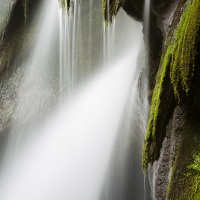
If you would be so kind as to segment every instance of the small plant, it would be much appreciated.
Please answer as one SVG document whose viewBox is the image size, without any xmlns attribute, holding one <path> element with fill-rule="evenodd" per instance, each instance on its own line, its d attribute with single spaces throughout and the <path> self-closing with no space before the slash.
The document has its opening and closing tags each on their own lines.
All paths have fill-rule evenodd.
<svg viewBox="0 0 200 200">
<path fill-rule="evenodd" d="M 194 170 L 196 172 L 200 173 L 200 153 L 194 156 L 194 163 L 188 166 L 188 169 Z"/>
<path fill-rule="evenodd" d="M 102 9 L 104 21 L 106 25 L 110 22 L 111 23 L 114 16 L 116 16 L 121 6 L 122 2 L 122 0 L 114 0 L 110 1 L 106 0 L 102 0 Z M 108 4 L 109 2 L 109 6 Z"/>
</svg>

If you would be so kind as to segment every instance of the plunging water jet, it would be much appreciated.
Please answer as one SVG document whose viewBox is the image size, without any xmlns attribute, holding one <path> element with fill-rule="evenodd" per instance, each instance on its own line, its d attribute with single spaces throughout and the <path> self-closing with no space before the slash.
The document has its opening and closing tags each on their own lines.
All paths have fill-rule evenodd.
<svg viewBox="0 0 200 200">
<path fill-rule="evenodd" d="M 144 11 L 144 20 L 143 25 L 144 23 L 144 33 L 146 40 L 147 44 L 148 43 L 149 37 L 149 28 L 150 18 L 150 14 L 151 0 L 145 0 Z"/>
<path fill-rule="evenodd" d="M 136 61 L 137 53 L 133 58 L 132 53 L 113 66 L 107 71 L 90 82 L 80 91 L 74 99 L 72 99 L 70 104 L 63 107 L 61 111 L 56 112 L 45 124 L 41 131 L 39 138 L 35 140 L 31 138 L 24 151 L 23 155 L 19 157 L 12 167 L 7 169 L 9 173 L 1 177 L 2 182 L 0 183 L 1 199 L 4 200 L 18 199 L 23 200 L 52 200 L 61 199 L 87 200 L 89 199 L 94 200 L 99 198 L 102 185 L 106 170 L 108 166 L 116 135 L 128 94 L 135 68 L 132 68 L 131 63 Z M 119 87 L 116 89 L 116 84 Z"/>
</svg>

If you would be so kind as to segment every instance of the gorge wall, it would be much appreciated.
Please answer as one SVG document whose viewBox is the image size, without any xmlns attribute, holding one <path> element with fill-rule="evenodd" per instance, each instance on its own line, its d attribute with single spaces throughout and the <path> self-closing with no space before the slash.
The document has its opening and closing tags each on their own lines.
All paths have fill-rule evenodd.
<svg viewBox="0 0 200 200">
<path fill-rule="evenodd" d="M 184 0 L 162 1 L 162 2 L 154 0 L 151 5 L 150 26 L 149 47 L 149 79 L 150 83 L 149 88 L 149 97 L 151 104 L 149 120 L 143 153 L 143 163 L 144 171 L 148 169 L 153 195 L 155 199 L 170 199 L 175 200 L 200 199 L 199 177 L 200 167 L 200 134 L 199 130 L 200 122 L 199 118 L 200 88 L 199 68 L 200 38 L 200 1 L 188 1 Z M 142 20 L 143 12 L 143 2 L 139 1 L 124 1 L 121 5 L 127 13 L 138 20 Z"/>
</svg>

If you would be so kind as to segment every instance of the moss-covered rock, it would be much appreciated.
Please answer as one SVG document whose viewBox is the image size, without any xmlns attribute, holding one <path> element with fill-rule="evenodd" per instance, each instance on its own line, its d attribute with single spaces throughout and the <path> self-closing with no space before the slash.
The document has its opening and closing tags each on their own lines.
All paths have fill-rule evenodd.
<svg viewBox="0 0 200 200">
<path fill-rule="evenodd" d="M 157 75 L 151 103 L 150 113 L 149 120 L 145 142 L 144 146 L 143 157 L 143 166 L 145 170 L 148 164 L 149 163 L 153 163 L 159 156 L 161 144 L 164 138 L 166 133 L 165 129 L 170 116 L 171 111 L 175 106 L 174 98 L 176 98 L 180 101 L 185 99 L 186 94 L 189 95 L 190 88 L 193 76 L 195 61 L 197 44 L 200 19 L 200 0 L 194 0 L 188 2 L 183 15 L 177 27 L 169 37 L 166 43 L 166 50 L 163 57 L 161 61 L 160 67 Z"/>
<path fill-rule="evenodd" d="M 178 152 L 172 172 L 170 183 L 168 190 L 167 198 L 165 199 L 172 200 L 199 200 L 200 198 L 200 155 L 199 157 L 200 149 L 200 126 L 199 119 L 193 116 L 189 115 L 188 116 L 183 129 L 183 138 L 182 143 Z"/>
<path fill-rule="evenodd" d="M 174 100 L 172 88 L 170 82 L 169 74 L 171 57 L 170 53 L 171 51 L 172 46 L 169 46 L 162 60 L 162 64 L 159 69 L 158 73 L 156 77 L 156 81 L 155 86 L 152 97 L 149 119 L 146 137 L 144 145 L 143 154 L 143 169 L 147 169 L 148 163 L 153 163 L 159 157 L 160 151 L 162 144 L 163 138 L 165 137 L 167 120 L 169 120 L 169 116 L 172 114 L 172 110 L 174 106 Z"/>
<path fill-rule="evenodd" d="M 170 76 L 174 91 L 175 96 L 180 99 L 181 97 L 181 93 L 185 93 L 188 94 L 190 89 L 192 79 L 195 65 L 196 49 L 198 34 L 200 23 L 200 1 L 198 0 L 193 0 L 191 4 L 189 1 L 180 23 L 176 31 L 175 35 L 175 39 L 173 43 L 173 48 L 171 53 L 172 57 L 172 60 L 170 64 Z"/>
<path fill-rule="evenodd" d="M 118 12 L 120 7 L 121 7 L 122 3 L 122 0 L 112 0 L 106 1 L 108 0 L 102 0 L 102 9 L 104 21 L 107 23 L 110 22 L 112 22 L 112 18 L 117 15 Z"/>
</svg>

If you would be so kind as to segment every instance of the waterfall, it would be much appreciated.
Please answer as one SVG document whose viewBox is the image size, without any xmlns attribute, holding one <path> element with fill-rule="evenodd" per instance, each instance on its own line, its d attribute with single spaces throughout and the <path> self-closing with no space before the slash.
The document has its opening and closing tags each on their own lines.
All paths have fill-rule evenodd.
<svg viewBox="0 0 200 200">
<path fill-rule="evenodd" d="M 145 0 L 144 11 L 144 23 L 143 21 L 144 25 L 144 34 L 146 38 L 147 43 L 148 42 L 149 36 L 149 28 L 150 18 L 150 14 L 151 0 Z"/>
<path fill-rule="evenodd" d="M 74 0 L 69 11 L 60 7 L 57 0 L 44 0 L 36 20 L 38 32 L 34 47 L 26 65 L 25 77 L 22 81 L 20 91 L 18 95 L 16 110 L 13 117 L 13 121 L 19 120 L 25 122 L 14 127 L 10 134 L 10 139 L 7 148 L 9 152 L 6 157 L 14 152 L 15 156 L 9 162 L 5 162 L 0 173 L 0 191 L 2 200 L 64 200 L 68 199 L 77 200 L 107 200 L 144 199 L 144 179 L 142 171 L 141 157 L 142 145 L 146 126 L 148 110 L 147 95 L 147 77 L 145 69 L 145 54 L 141 24 L 128 17 L 124 11 L 120 10 L 113 23 L 105 27 L 102 21 L 101 2 L 94 0 Z M 20 130 L 21 126 L 29 122 L 24 131 Z M 53 98 L 52 102 L 46 105 L 48 100 Z M 10 152 L 8 149 L 18 146 Z M 49 107 L 45 111 L 44 107 Z"/>
</svg>

